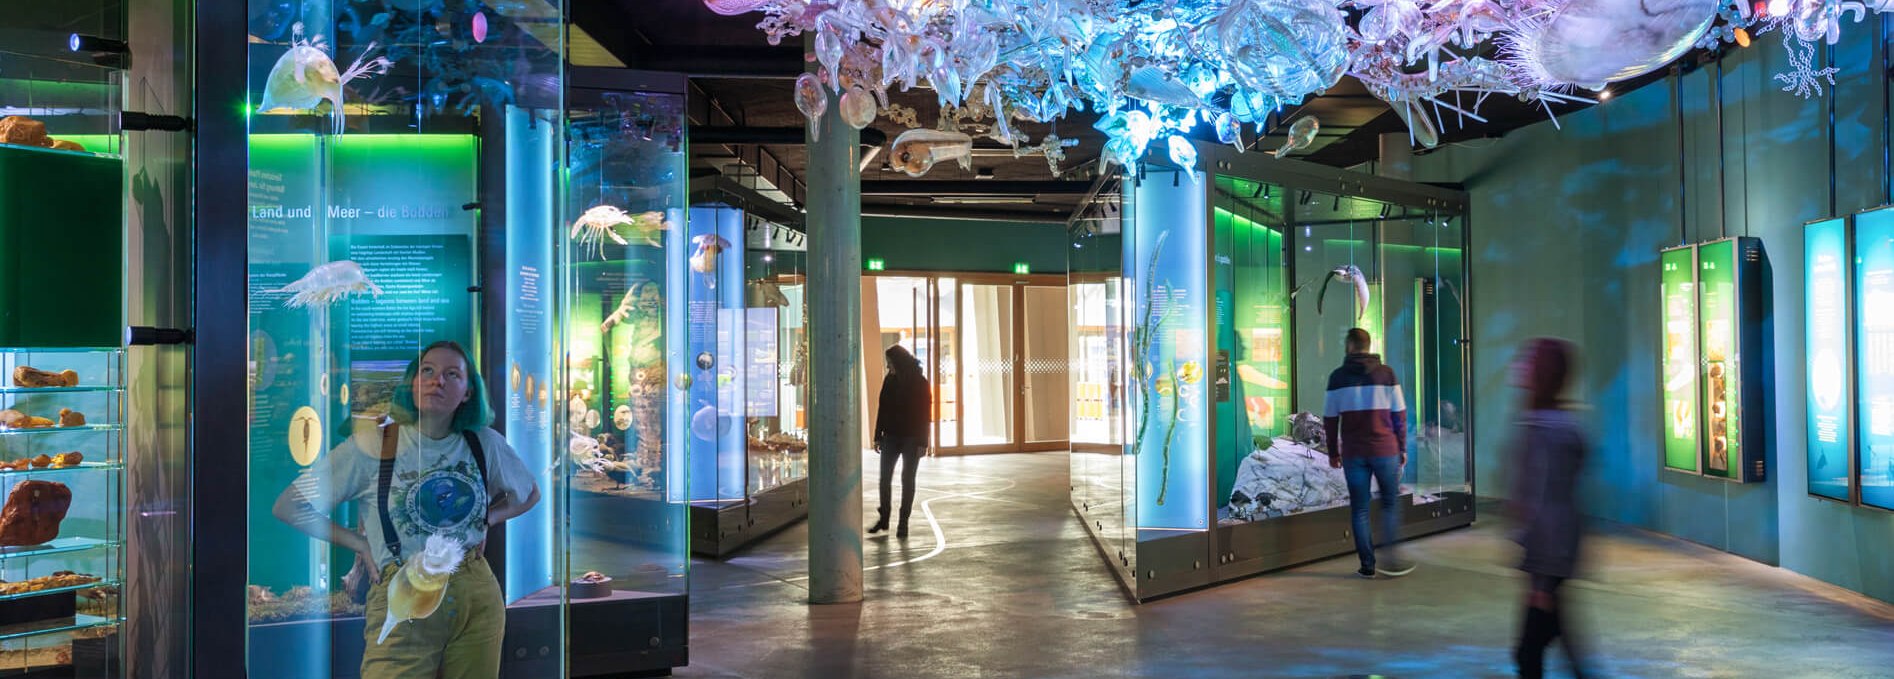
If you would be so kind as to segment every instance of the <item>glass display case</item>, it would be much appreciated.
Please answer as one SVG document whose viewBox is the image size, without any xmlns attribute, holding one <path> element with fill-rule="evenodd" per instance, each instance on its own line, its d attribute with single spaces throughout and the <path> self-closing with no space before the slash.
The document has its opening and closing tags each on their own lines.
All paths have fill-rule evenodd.
<svg viewBox="0 0 1894 679">
<path fill-rule="evenodd" d="M 1162 162 L 1147 162 L 1126 177 L 1106 179 L 1073 221 L 1069 293 L 1073 308 L 1073 503 L 1132 597 L 1139 600 L 1351 551 L 1347 487 L 1340 470 L 1329 467 L 1321 417 L 1330 373 L 1343 363 L 1343 334 L 1356 326 L 1372 333 L 1373 351 L 1392 367 L 1406 397 L 1407 457 L 1399 503 L 1404 536 L 1470 524 L 1473 514 L 1465 347 L 1464 195 L 1458 192 L 1200 145 L 1203 170 L 1190 175 Z"/>
<path fill-rule="evenodd" d="M 97 677 L 118 676 L 123 562 L 123 350 L 119 348 L 0 348 L 0 370 L 11 377 L 0 390 L 0 484 L 5 490 L 5 505 L 0 510 L 0 672 L 66 671 L 59 676 Z"/>
<path fill-rule="evenodd" d="M 774 235 L 753 240 L 747 256 L 746 328 L 749 390 L 747 404 L 749 490 L 753 496 L 807 481 L 808 472 L 807 440 L 809 399 L 806 252 L 783 241 L 783 236 Z M 749 233 L 772 234 L 787 233 L 789 228 L 767 222 L 755 222 Z"/>
<path fill-rule="evenodd" d="M 247 315 L 248 375 L 247 528 L 240 557 L 248 572 L 244 663 L 251 677 L 351 677 L 371 671 L 455 619 L 497 634 L 478 654 L 505 678 L 664 672 L 685 662 L 687 415 L 667 368 L 686 365 L 687 307 L 669 300 L 689 275 L 684 208 L 683 88 L 628 86 L 564 65 L 560 5 L 382 4 L 317 0 L 248 15 L 247 109 Z"/>
<path fill-rule="evenodd" d="M 122 677 L 126 574 L 125 179 L 119 128 L 123 80 L 121 54 L 93 51 L 93 45 L 125 39 L 124 8 L 102 2 L 19 6 L 0 46 L 0 245 L 8 254 L 0 269 L 0 419 L 0 609 L 0 676 Z"/>
<path fill-rule="evenodd" d="M 11 18 L 6 44 L 0 46 L 0 148 L 57 151 L 85 154 L 121 155 L 120 133 L 125 55 L 112 50 L 126 38 L 123 6 L 95 1 L 83 1 L 22 8 L 22 14 Z"/>
<path fill-rule="evenodd" d="M 715 319 L 715 328 L 693 329 L 691 353 L 699 365 L 712 365 L 693 384 L 691 527 L 693 552 L 722 558 L 807 516 L 807 354 L 802 251 L 788 247 L 781 226 L 751 219 L 739 208 L 724 204 L 699 204 L 690 209 L 693 319 Z"/>
<path fill-rule="evenodd" d="M 689 202 L 684 78 L 674 75 L 573 67 L 568 72 L 565 215 L 558 253 L 563 369 L 552 388 L 564 404 L 558 439 L 564 490 L 570 504 L 565 549 L 571 673 L 660 672 L 685 664 L 691 503 L 698 482 L 715 491 L 720 477 L 693 469 L 696 454 L 711 455 L 719 432 L 741 433 L 741 427 L 719 415 L 719 368 L 730 365 L 717 354 L 721 326 L 714 289 L 740 300 L 743 284 L 738 264 L 740 232 L 695 239 Z"/>
</svg>

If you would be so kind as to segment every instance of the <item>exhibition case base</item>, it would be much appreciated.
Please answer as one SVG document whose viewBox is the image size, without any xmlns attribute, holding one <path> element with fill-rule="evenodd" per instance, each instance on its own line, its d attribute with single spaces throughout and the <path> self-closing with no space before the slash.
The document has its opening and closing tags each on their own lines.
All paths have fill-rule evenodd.
<svg viewBox="0 0 1894 679">
<path fill-rule="evenodd" d="M 696 555 L 715 558 L 727 556 L 808 517 L 808 480 L 804 477 L 756 494 L 745 501 L 691 503 L 690 509 L 691 550 Z"/>
</svg>

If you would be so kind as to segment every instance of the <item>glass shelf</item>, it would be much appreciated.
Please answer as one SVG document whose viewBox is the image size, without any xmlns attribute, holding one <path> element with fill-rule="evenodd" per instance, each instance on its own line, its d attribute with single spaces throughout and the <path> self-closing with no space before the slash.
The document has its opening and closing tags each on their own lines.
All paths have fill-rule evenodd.
<svg viewBox="0 0 1894 679">
<path fill-rule="evenodd" d="M 0 387 L 0 394 L 21 394 L 26 395 L 49 394 L 83 393 L 102 392 L 113 392 L 122 391 L 122 387 L 112 386 L 96 385 L 94 386 L 55 387 L 28 387 L 8 386 Z"/>
<path fill-rule="evenodd" d="M 38 545 L 7 547 L 0 547 L 0 560 L 15 559 L 29 557 L 37 557 L 82 551 L 96 548 L 117 546 L 117 542 L 81 537 L 66 537 L 57 539 Z"/>
<path fill-rule="evenodd" d="M 122 463 L 83 462 L 78 465 L 62 467 L 50 467 L 21 470 L 0 470 L 0 479 L 6 479 L 21 476 L 34 476 L 52 474 L 62 474 L 83 471 L 122 468 Z"/>
<path fill-rule="evenodd" d="M 115 431 L 122 429 L 122 424 L 88 424 L 73 427 L 10 428 L 6 429 L 0 429 L 0 436 L 5 436 L 60 433 L 61 432 L 82 432 Z"/>
<path fill-rule="evenodd" d="M 98 581 L 77 585 L 37 590 L 9 595 L 0 595 L 0 601 L 10 601 L 65 592 L 73 592 L 90 589 L 106 587 L 118 587 L 122 585 L 121 581 L 109 579 L 102 579 Z"/>
<path fill-rule="evenodd" d="M 84 614 L 77 614 L 70 620 L 62 618 L 0 627 L 0 640 L 74 631 L 117 624 L 118 619 Z"/>
</svg>

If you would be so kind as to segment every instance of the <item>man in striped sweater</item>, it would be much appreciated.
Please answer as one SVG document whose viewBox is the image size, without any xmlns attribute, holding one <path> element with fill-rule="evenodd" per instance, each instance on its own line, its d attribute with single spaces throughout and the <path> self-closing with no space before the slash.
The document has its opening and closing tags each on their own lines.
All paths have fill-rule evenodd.
<svg viewBox="0 0 1894 679">
<path fill-rule="evenodd" d="M 1347 354 L 1342 366 L 1331 373 L 1327 389 L 1324 423 L 1330 467 L 1343 469 L 1350 497 L 1354 539 L 1361 566 L 1357 574 L 1365 578 L 1374 578 L 1377 572 L 1394 578 L 1412 572 L 1414 563 L 1401 559 L 1394 548 L 1400 523 L 1397 503 L 1406 456 L 1406 409 L 1400 386 L 1392 369 L 1382 363 L 1378 354 L 1369 353 L 1372 338 L 1366 330 L 1357 327 L 1349 330 L 1344 341 Z M 1371 482 L 1379 487 L 1387 561 L 1378 565 L 1369 523 Z"/>
</svg>

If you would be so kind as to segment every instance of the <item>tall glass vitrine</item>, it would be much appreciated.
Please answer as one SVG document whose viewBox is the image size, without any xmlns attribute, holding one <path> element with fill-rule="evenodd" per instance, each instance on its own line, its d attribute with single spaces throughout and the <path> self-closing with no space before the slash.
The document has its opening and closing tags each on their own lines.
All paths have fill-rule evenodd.
<svg viewBox="0 0 1894 679">
<path fill-rule="evenodd" d="M 72 32 L 112 40 L 125 39 L 126 15 L 121 5 L 96 1 L 12 8 L 0 57 L 0 231 L 0 247 L 9 254 L 0 263 L 0 350 L 0 551 L 0 675 L 100 678 L 124 676 L 128 569 L 126 302 L 125 156 L 119 126 L 124 76 L 112 60 L 95 60 L 67 45 Z"/>
<path fill-rule="evenodd" d="M 242 314 L 243 352 L 199 356 L 197 371 L 214 376 L 241 366 L 246 437 L 241 486 L 216 491 L 243 495 L 240 550 L 199 550 L 198 570 L 244 572 L 241 628 L 232 628 L 220 596 L 197 595 L 197 634 L 235 635 L 244 642 L 239 662 L 251 677 L 348 677 L 385 671 L 446 621 L 466 620 L 495 635 L 480 650 L 504 678 L 666 671 L 685 662 L 685 504 L 666 495 L 686 481 L 680 423 L 665 365 L 682 365 L 671 338 L 686 336 L 686 318 L 665 308 L 665 292 L 687 264 L 683 238 L 684 150 L 682 78 L 621 72 L 575 76 L 564 63 L 560 6 L 379 5 L 323 0 L 248 12 L 248 59 L 241 76 L 220 61 L 207 66 L 205 82 L 242 78 L 246 229 L 235 261 L 206 257 L 200 275 L 209 281 L 238 266 L 247 280 Z M 630 509 L 587 502 L 593 476 L 645 483 L 658 502 Z M 606 459 L 599 435 L 617 419 L 640 445 Z M 218 120 L 206 120 L 205 155 L 234 155 L 219 145 Z M 217 300 L 200 295 L 206 329 L 219 321 Z M 200 480 L 216 475 L 200 438 Z M 599 462 L 644 463 L 626 475 Z M 221 393 L 199 392 L 203 404 L 226 401 Z"/>
<path fill-rule="evenodd" d="M 564 406 L 557 422 L 560 465 L 569 511 L 564 550 L 570 671 L 576 675 L 663 671 L 686 663 L 690 501 L 697 482 L 717 483 L 717 477 L 694 469 L 694 455 L 715 453 L 697 439 L 728 426 L 718 418 L 719 321 L 713 291 L 730 285 L 719 274 L 732 259 L 715 238 L 696 238 L 688 196 L 688 152 L 682 75 L 574 67 L 569 68 L 566 155 L 569 167 L 558 250 L 563 371 L 555 386 Z"/>
<path fill-rule="evenodd" d="M 1473 519 L 1466 373 L 1464 193 L 1200 145 L 1201 167 L 1192 173 L 1156 160 L 1102 182 L 1073 220 L 1069 296 L 1072 307 L 1073 504 L 1131 596 L 1139 600 L 1352 551 L 1347 489 L 1341 470 L 1329 467 L 1322 418 L 1329 374 L 1344 362 L 1343 336 L 1353 327 L 1370 332 L 1376 357 L 1393 368 L 1405 397 L 1406 461 L 1398 506 L 1404 536 L 1469 524 Z"/>
<path fill-rule="evenodd" d="M 344 677 L 375 671 L 439 616 L 466 616 L 499 629 L 503 676 L 537 676 L 565 671 L 565 638 L 560 592 L 565 555 L 553 542 L 564 517 L 549 424 L 558 412 L 549 348 L 556 292 L 545 279 L 560 217 L 554 199 L 561 156 L 552 144 L 563 125 L 560 33 L 538 9 L 427 4 L 371 7 L 335 0 L 266 8 L 253 4 L 245 25 L 249 38 L 244 105 L 247 128 L 247 536 L 247 672 L 253 676 Z M 446 393 L 467 394 L 445 434 L 428 428 L 431 399 Z M 490 522 L 489 504 L 531 508 L 486 531 L 461 529 Z M 480 587 L 498 588 L 498 608 L 462 609 Z M 449 449 L 470 431 L 482 449 L 472 462 Z M 421 570 L 440 560 L 453 561 L 448 577 Z M 389 536 L 425 536 L 429 551 Z M 459 351 L 426 351 L 442 342 L 454 342 Z"/>
</svg>

